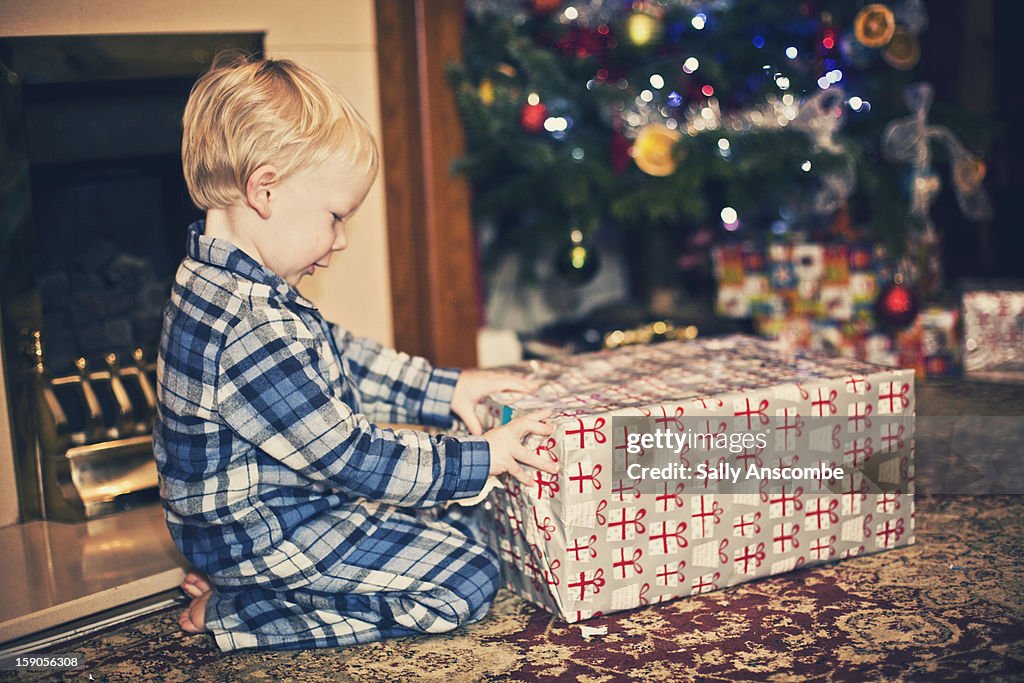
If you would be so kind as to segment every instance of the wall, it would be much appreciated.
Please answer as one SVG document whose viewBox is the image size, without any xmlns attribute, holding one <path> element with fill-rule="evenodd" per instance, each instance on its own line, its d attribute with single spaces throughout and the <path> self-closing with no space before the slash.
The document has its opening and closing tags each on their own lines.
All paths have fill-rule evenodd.
<svg viewBox="0 0 1024 683">
<path fill-rule="evenodd" d="M 265 45 L 268 56 L 295 59 L 313 68 L 353 102 L 380 138 L 380 114 L 373 0 L 305 0 L 299 4 L 270 0 L 180 0 L 172 3 L 165 0 L 5 0 L 0 3 L 0 36 L 136 33 L 265 31 Z M 360 211 L 349 221 L 349 248 L 333 257 L 331 267 L 306 281 L 300 289 L 319 306 L 327 318 L 390 345 L 393 338 L 383 182 L 378 179 Z M 14 522 L 6 502 L 14 499 L 10 475 L 11 451 L 5 430 L 8 423 L 0 396 L 0 526 Z"/>
</svg>

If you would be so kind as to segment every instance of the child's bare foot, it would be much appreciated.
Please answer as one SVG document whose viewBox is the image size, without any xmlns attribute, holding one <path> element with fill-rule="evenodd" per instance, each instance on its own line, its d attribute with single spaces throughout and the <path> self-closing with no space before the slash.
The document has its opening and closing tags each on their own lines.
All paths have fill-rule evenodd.
<svg viewBox="0 0 1024 683">
<path fill-rule="evenodd" d="M 185 632 L 195 634 L 201 633 L 207 630 L 205 624 L 205 611 L 207 603 L 212 593 L 212 586 L 204 576 L 197 572 L 188 572 L 180 588 L 188 595 L 193 598 L 190 604 L 183 612 L 179 618 L 178 624 Z"/>
<path fill-rule="evenodd" d="M 189 571 L 185 577 L 180 587 L 187 595 L 193 598 L 197 598 L 213 589 L 209 581 L 202 573 L 195 571 Z"/>
</svg>

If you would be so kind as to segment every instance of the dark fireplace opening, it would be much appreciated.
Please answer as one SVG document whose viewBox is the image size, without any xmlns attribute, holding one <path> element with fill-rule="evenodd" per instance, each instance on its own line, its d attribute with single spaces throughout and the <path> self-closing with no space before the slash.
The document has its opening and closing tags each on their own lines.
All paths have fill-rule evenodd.
<svg viewBox="0 0 1024 683">
<path fill-rule="evenodd" d="M 0 305 L 4 321 L 4 361 L 8 383 L 23 517 L 81 519 L 109 512 L 141 498 L 139 493 L 156 485 L 149 438 L 155 406 L 153 373 L 163 309 L 175 270 L 184 253 L 186 225 L 202 215 L 190 202 L 182 175 L 180 158 L 181 116 L 192 84 L 219 49 L 232 48 L 260 56 L 263 50 L 262 33 L 16 37 L 0 39 L 0 137 L 4 153 L 0 161 Z"/>
</svg>

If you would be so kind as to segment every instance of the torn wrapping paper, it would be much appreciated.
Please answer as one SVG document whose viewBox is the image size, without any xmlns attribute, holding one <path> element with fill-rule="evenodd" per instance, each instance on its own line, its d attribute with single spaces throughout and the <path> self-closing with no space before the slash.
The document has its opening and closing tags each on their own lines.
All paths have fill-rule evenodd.
<svg viewBox="0 0 1024 683">
<path fill-rule="evenodd" d="M 534 483 L 528 488 L 505 476 L 503 489 L 494 489 L 484 504 L 487 533 L 501 560 L 504 581 L 510 588 L 570 622 L 725 587 L 798 568 L 913 543 L 913 371 L 795 352 L 754 337 L 728 337 L 621 349 L 515 366 L 509 370 L 548 382 L 532 396 L 496 394 L 479 408 L 486 429 L 537 410 L 548 410 L 556 427 L 553 436 L 527 441 L 537 454 L 562 463 L 558 476 L 534 470 Z M 653 443 L 659 430 L 666 443 Z"/>
</svg>

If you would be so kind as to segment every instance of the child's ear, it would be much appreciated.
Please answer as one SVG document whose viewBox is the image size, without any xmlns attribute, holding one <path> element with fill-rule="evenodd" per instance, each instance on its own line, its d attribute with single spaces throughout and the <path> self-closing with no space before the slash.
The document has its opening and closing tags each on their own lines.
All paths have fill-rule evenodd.
<svg viewBox="0 0 1024 683">
<path fill-rule="evenodd" d="M 247 181 L 246 192 L 246 197 L 248 205 L 259 214 L 261 218 L 266 219 L 271 216 L 271 198 L 279 179 L 279 171 L 272 165 L 263 165 L 254 170 L 250 175 Z"/>
</svg>

